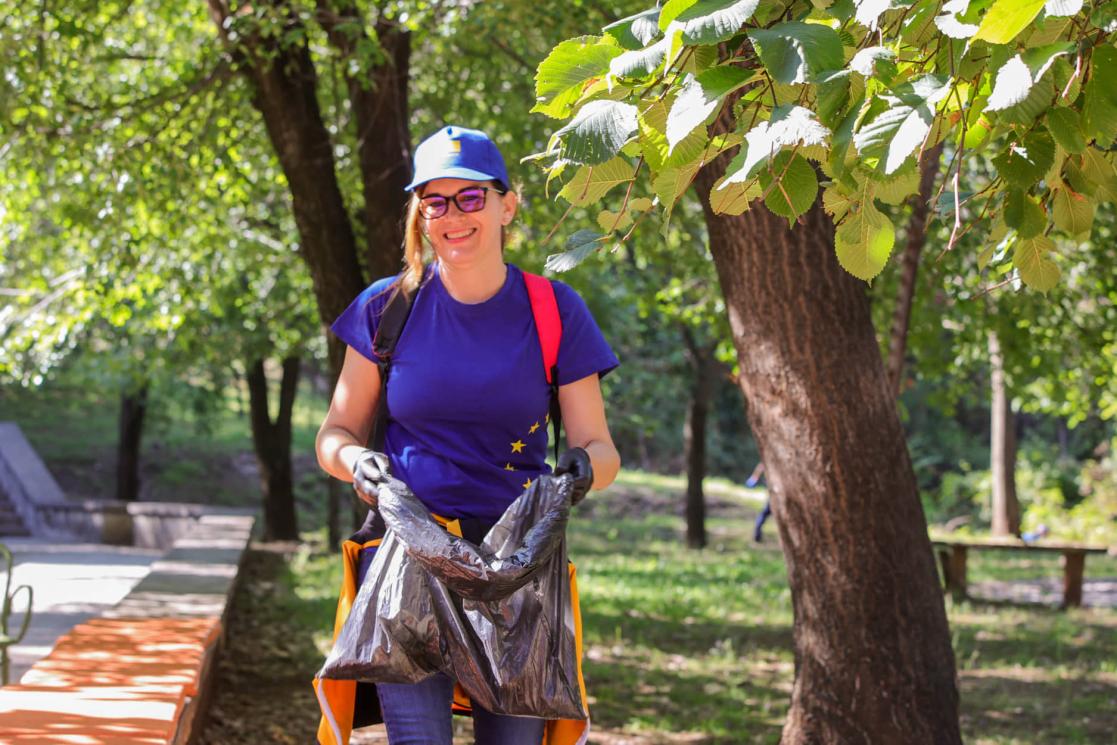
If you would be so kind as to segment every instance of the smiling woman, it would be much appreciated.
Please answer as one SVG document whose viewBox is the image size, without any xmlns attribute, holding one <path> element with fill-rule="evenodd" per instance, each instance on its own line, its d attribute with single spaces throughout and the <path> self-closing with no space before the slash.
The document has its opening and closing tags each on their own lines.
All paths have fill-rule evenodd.
<svg viewBox="0 0 1117 745">
<path fill-rule="evenodd" d="M 491 139 L 479 131 L 448 125 L 417 147 L 405 235 L 405 270 L 371 284 L 334 323 L 332 331 L 349 346 L 331 405 L 316 442 L 320 465 L 333 476 L 353 482 L 359 497 L 375 507 L 377 490 L 390 475 L 404 482 L 433 514 L 461 527 L 463 537 L 478 543 L 516 498 L 540 476 L 547 474 L 548 422 L 563 421 L 569 448 L 557 457 L 555 472 L 574 476 L 574 505 L 592 488 L 603 489 L 614 480 L 621 463 L 608 429 L 599 380 L 619 363 L 580 296 L 564 283 L 529 275 L 503 260 L 503 229 L 515 218 L 519 197 L 511 191 L 503 158 Z M 487 745 L 533 742 L 551 745 L 571 745 L 584 737 L 588 722 L 492 714 L 455 694 L 455 680 L 441 672 L 417 684 L 377 683 L 373 692 L 366 683 L 339 693 L 331 681 L 319 681 L 333 717 L 350 712 L 353 721 L 319 729 L 324 744 L 382 716 L 392 742 L 451 743 L 450 705 L 473 714 L 476 743 Z M 374 509 L 364 527 L 345 547 L 358 585 L 383 532 L 383 523 Z M 394 324 L 394 347 L 388 352 L 377 335 L 383 322 L 386 333 L 401 296 L 411 299 L 405 326 Z M 557 350 L 550 349 L 538 305 L 543 304 L 556 316 Z M 379 407 L 387 409 L 370 448 L 366 448 Z M 571 617 L 581 617 L 575 604 Z"/>
</svg>

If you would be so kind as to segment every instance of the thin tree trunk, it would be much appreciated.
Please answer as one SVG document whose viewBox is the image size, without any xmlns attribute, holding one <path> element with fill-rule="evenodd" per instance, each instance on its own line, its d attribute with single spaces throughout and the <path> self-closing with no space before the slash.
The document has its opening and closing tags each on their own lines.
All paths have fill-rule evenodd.
<svg viewBox="0 0 1117 745">
<path fill-rule="evenodd" d="M 300 360 L 297 356 L 283 359 L 283 372 L 278 413 L 274 421 L 269 417 L 268 388 L 263 359 L 259 359 L 250 364 L 246 378 L 249 390 L 253 442 L 260 473 L 264 512 L 264 540 L 298 540 L 298 529 L 292 479 L 291 452 L 291 419 L 297 387 Z"/>
<path fill-rule="evenodd" d="M 1020 513 L 1015 484 L 1016 443 L 1015 420 L 1005 378 L 1004 361 L 999 338 L 995 331 L 990 331 L 988 338 L 991 372 L 991 460 L 992 482 L 992 534 L 999 536 L 1020 535 Z"/>
<path fill-rule="evenodd" d="M 691 361 L 692 369 L 692 382 L 688 412 L 684 428 L 684 453 L 687 467 L 686 516 L 686 540 L 688 549 L 701 549 L 707 545 L 705 522 L 706 511 L 703 484 L 707 466 L 707 423 L 709 406 L 713 385 L 713 370 L 716 362 L 713 358 L 713 347 L 703 348 L 695 340 L 690 330 L 684 327 L 681 332 Z"/>
<path fill-rule="evenodd" d="M 943 600 L 912 467 L 893 397 L 889 393 L 864 284 L 842 270 L 835 258 L 833 225 L 817 202 L 792 230 L 785 221 L 759 206 L 733 218 L 712 213 L 706 195 L 725 170 L 731 154 L 724 154 L 700 172 L 697 181 L 706 215 L 710 245 L 725 299 L 751 426 L 763 458 L 786 561 L 794 611 L 796 676 L 782 741 L 786 745 L 822 743 L 891 743 L 950 745 L 961 743 L 955 668 Z M 724 132 L 731 116 L 723 114 L 716 129 Z"/>
<path fill-rule="evenodd" d="M 943 147 L 941 143 L 924 153 L 920 163 L 921 175 L 919 190 L 909 201 L 912 210 L 908 225 L 906 246 L 901 262 L 901 280 L 891 328 L 887 372 L 890 389 L 895 397 L 901 393 L 901 384 L 911 312 L 915 295 L 917 274 L 922 251 L 926 241 L 928 219 L 931 212 L 930 202 L 935 180 L 937 176 Z"/>
<path fill-rule="evenodd" d="M 140 458 L 141 442 L 149 392 L 149 385 L 146 381 L 137 389 L 126 389 L 121 396 L 118 432 L 116 499 L 129 502 L 138 501 L 140 486 Z"/>
</svg>

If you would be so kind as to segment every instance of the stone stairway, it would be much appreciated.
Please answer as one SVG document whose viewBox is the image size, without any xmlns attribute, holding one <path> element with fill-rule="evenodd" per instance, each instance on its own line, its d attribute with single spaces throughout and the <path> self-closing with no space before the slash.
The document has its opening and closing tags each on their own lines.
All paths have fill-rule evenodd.
<svg viewBox="0 0 1117 745">
<path fill-rule="evenodd" d="M 30 534 L 18 512 L 4 493 L 0 490 L 0 537 L 21 537 L 30 535 Z"/>
</svg>

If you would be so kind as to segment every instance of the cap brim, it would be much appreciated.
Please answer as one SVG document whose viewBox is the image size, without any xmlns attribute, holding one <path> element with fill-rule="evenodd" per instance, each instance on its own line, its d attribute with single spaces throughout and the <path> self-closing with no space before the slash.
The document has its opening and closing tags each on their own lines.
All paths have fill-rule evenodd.
<svg viewBox="0 0 1117 745">
<path fill-rule="evenodd" d="M 412 191 L 416 188 L 430 181 L 443 178 L 454 178 L 470 180 L 487 181 L 491 180 L 500 182 L 505 186 L 499 177 L 476 170 L 460 167 L 452 167 L 441 170 L 435 174 L 418 176 L 404 189 L 407 191 Z"/>
</svg>

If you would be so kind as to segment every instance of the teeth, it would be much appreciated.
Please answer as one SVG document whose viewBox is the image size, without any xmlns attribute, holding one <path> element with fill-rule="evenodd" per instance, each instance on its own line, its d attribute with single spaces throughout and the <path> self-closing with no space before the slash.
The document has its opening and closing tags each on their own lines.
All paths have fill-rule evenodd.
<svg viewBox="0 0 1117 745">
<path fill-rule="evenodd" d="M 475 229 L 467 229 L 462 231 L 450 232 L 445 234 L 446 238 L 451 239 L 458 239 L 466 237 L 473 234 L 475 231 Z"/>
</svg>

